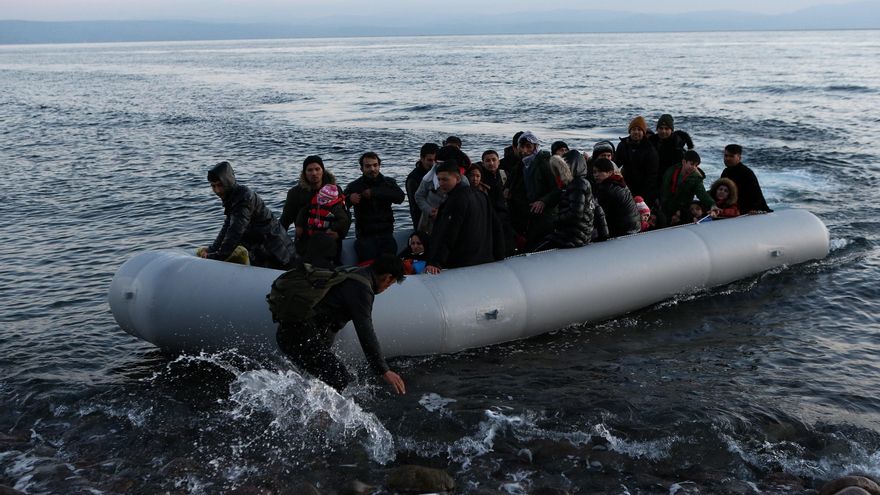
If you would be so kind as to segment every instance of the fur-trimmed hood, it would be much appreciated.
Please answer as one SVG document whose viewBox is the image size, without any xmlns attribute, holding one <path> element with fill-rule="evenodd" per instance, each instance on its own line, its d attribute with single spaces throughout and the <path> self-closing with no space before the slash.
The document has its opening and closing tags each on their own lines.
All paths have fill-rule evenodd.
<svg viewBox="0 0 880 495">
<path fill-rule="evenodd" d="M 718 206 L 729 207 L 738 204 L 738 190 L 736 184 L 731 179 L 725 178 L 720 178 L 713 183 L 710 188 L 709 193 L 713 200 L 715 200 L 715 195 L 719 186 L 723 185 L 727 186 L 730 193 L 726 203 Z"/>
</svg>

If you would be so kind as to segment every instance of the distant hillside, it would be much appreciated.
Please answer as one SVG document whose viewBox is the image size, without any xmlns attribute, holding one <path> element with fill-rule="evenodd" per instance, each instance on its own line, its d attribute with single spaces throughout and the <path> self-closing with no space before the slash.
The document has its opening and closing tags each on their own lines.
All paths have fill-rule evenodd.
<svg viewBox="0 0 880 495">
<path fill-rule="evenodd" d="M 880 1 L 820 6 L 780 15 L 764 15 L 730 11 L 672 12 L 661 16 L 618 11 L 560 11 L 530 12 L 526 22 L 522 13 L 501 14 L 495 17 L 490 25 L 482 18 L 457 18 L 452 15 L 434 20 L 427 31 L 423 23 L 403 16 L 395 18 L 383 17 L 372 18 L 341 16 L 286 23 L 215 23 L 188 21 L 88 21 L 70 22 L 0 21 L 0 44 L 153 41 L 172 41 L 322 37 L 524 33 L 531 34 L 585 32 L 667 32 L 700 31 L 853 29 L 880 29 Z"/>
</svg>

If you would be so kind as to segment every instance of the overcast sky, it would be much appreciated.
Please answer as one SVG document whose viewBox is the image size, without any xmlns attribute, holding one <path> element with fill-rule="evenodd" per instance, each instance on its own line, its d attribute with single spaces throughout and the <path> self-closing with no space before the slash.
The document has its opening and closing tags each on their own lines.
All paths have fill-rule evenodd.
<svg viewBox="0 0 880 495">
<path fill-rule="evenodd" d="M 469 16 L 488 15 L 500 12 L 523 12 L 525 17 L 530 10 L 576 9 L 581 10 L 608 10 L 653 13 L 658 12 L 666 13 L 715 10 L 732 10 L 768 14 L 785 13 L 816 5 L 851 3 L 855 0 L 630 0 L 615 2 L 604 0 L 446 0 L 442 2 L 431 2 L 419 0 L 170 0 L 0 0 L 0 19 L 56 21 L 75 20 L 153 20 L 260 21 L 288 22 L 301 18 L 341 15 L 384 15 L 395 16 L 421 14 L 428 16 L 440 13 Z"/>
</svg>

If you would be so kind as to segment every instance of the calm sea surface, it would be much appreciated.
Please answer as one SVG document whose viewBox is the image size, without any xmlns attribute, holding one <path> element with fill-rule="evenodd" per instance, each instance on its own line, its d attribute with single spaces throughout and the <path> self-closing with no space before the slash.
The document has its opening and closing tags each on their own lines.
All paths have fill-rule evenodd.
<svg viewBox="0 0 880 495">
<path fill-rule="evenodd" d="M 454 477 L 458 493 L 531 493 L 547 487 L 575 493 L 809 493 L 831 478 L 856 470 L 880 476 L 880 235 L 880 32 L 856 31 L 397 38 L 36 46 L 0 46 L 0 473 L 0 483 L 31 493 L 254 493 L 261 487 L 277 492 L 306 481 L 331 494 L 356 478 L 384 493 L 389 470 L 405 463 L 443 468 Z M 108 309 L 106 291 L 116 269 L 136 252 L 160 248 L 194 248 L 212 240 L 223 221 L 222 208 L 205 181 L 206 169 L 221 159 L 231 159 L 242 182 L 257 190 L 277 214 L 306 154 L 320 154 L 344 184 L 358 176 L 356 157 L 371 149 L 383 156 L 383 172 L 403 182 L 423 143 L 458 134 L 472 158 L 487 148 L 502 149 L 516 130 L 533 129 L 546 143 L 563 138 L 571 147 L 588 148 L 598 139 L 622 137 L 629 119 L 641 113 L 652 123 L 667 111 L 693 137 L 710 180 L 720 175 L 722 146 L 741 142 L 773 208 L 801 207 L 821 216 L 831 232 L 832 252 L 826 260 L 781 269 L 714 290 L 672 300 L 608 322 L 567 329 L 534 339 L 451 355 L 394 361 L 407 381 L 410 394 L 397 398 L 366 374 L 343 398 L 329 395 L 279 361 L 259 362 L 235 354 L 170 356 L 118 329 Z M 405 204 L 396 211 L 401 228 L 409 221 Z"/>
</svg>

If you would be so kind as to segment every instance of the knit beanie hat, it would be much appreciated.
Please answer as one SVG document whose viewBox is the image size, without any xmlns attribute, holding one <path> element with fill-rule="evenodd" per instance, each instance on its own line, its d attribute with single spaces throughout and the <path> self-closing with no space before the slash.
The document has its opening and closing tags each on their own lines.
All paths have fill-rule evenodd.
<svg viewBox="0 0 880 495">
<path fill-rule="evenodd" d="M 317 195 L 317 203 L 320 205 L 326 205 L 336 200 L 339 194 L 337 186 L 331 184 L 327 184 L 322 187 L 319 191 Z"/>
<path fill-rule="evenodd" d="M 640 214 L 650 214 L 651 210 L 650 209 L 641 196 L 635 196 L 633 199 L 636 204 L 637 209 Z"/>
<path fill-rule="evenodd" d="M 555 155 L 557 150 L 561 149 L 559 148 L 564 148 L 569 149 L 569 146 L 563 141 L 556 141 L 552 143 L 551 148 L 551 154 Z"/>
<path fill-rule="evenodd" d="M 303 162 L 303 170 L 305 170 L 306 166 L 311 163 L 315 163 L 319 164 L 322 170 L 325 170 L 325 166 L 323 161 L 321 157 L 316 155 L 312 155 L 305 158 Z"/>
<path fill-rule="evenodd" d="M 640 128 L 643 132 L 647 132 L 648 127 L 644 117 L 640 116 L 636 116 L 629 124 L 628 131 L 634 128 Z"/>
<path fill-rule="evenodd" d="M 606 141 L 600 141 L 596 143 L 593 147 L 593 156 L 602 153 L 609 152 L 613 154 L 615 152 L 614 145 L 610 141 L 604 140 Z"/>
<path fill-rule="evenodd" d="M 663 127 L 667 127 L 672 130 L 674 130 L 674 119 L 672 115 L 668 114 L 664 114 L 660 116 L 657 122 L 657 128 Z"/>
</svg>

